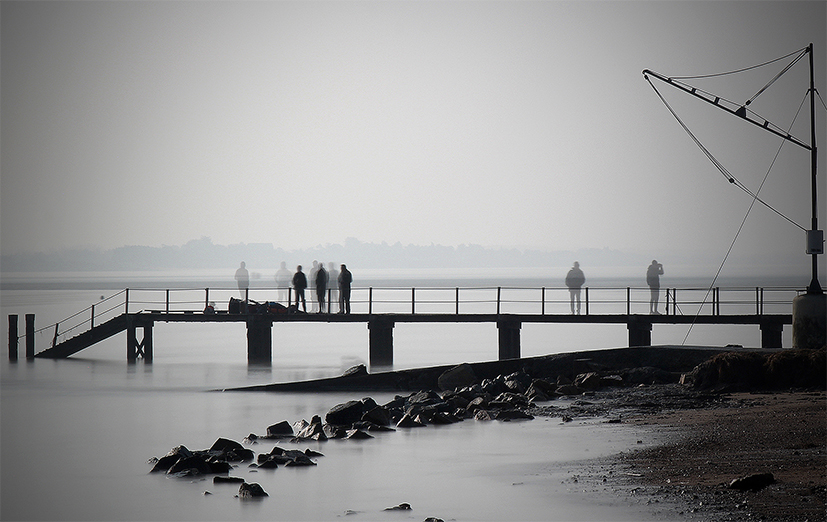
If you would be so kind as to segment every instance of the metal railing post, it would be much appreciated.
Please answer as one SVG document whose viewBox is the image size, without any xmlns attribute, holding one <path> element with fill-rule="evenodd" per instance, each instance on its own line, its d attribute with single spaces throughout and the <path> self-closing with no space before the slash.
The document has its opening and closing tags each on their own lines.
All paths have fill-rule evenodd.
<svg viewBox="0 0 827 522">
<path fill-rule="evenodd" d="M 626 292 L 627 316 L 631 314 L 631 291 L 630 287 L 627 287 Z"/>
<path fill-rule="evenodd" d="M 541 287 L 541 298 L 542 302 L 541 307 L 541 315 L 545 315 L 545 287 Z"/>
<path fill-rule="evenodd" d="M 585 287 L 585 314 L 589 316 L 589 287 Z"/>
<path fill-rule="evenodd" d="M 129 290 L 127 287 L 125 290 L 125 313 L 128 314 L 129 306 Z"/>
<path fill-rule="evenodd" d="M 205 311 L 209 304 L 209 288 L 205 288 Z"/>
<path fill-rule="evenodd" d="M 95 304 L 91 305 L 91 314 L 90 325 L 90 329 L 94 328 L 95 310 Z"/>
<path fill-rule="evenodd" d="M 459 287 L 455 287 L 455 301 L 456 305 L 455 312 L 456 315 L 459 315 Z"/>
<path fill-rule="evenodd" d="M 170 290 L 166 288 L 165 295 L 165 311 L 168 315 L 169 312 L 170 306 Z"/>
<path fill-rule="evenodd" d="M 415 314 L 415 288 L 411 288 L 411 315 Z"/>
<path fill-rule="evenodd" d="M 501 287 L 497 287 L 497 295 L 496 312 L 498 316 L 500 314 L 501 294 Z"/>
<path fill-rule="evenodd" d="M 370 314 L 372 314 L 372 303 L 373 299 L 372 298 L 373 293 L 373 289 L 371 286 L 369 289 L 369 294 L 368 303 L 369 307 L 368 312 Z"/>
</svg>

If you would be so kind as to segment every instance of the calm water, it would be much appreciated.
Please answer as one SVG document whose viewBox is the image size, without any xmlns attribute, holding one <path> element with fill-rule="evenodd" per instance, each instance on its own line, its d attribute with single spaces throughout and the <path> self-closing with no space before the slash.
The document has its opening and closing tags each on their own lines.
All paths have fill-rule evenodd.
<svg viewBox="0 0 827 522">
<path fill-rule="evenodd" d="M 8 520 L 334 520 L 353 510 L 353 520 L 422 520 L 429 516 L 460 520 L 638 520 L 649 516 L 640 506 L 619 506 L 610 498 L 595 497 L 565 482 L 567 470 L 560 463 L 622 451 L 643 437 L 646 444 L 656 442 L 653 435 L 634 433 L 630 428 L 591 421 L 562 424 L 556 418 L 517 423 L 487 423 L 468 421 L 451 426 L 385 433 L 366 441 L 333 441 L 280 446 L 317 449 L 326 455 L 312 468 L 253 471 L 243 466 L 232 473 L 261 484 L 271 497 L 261 502 L 242 502 L 234 498 L 237 488 L 201 480 L 181 480 L 148 474 L 147 460 L 183 443 L 191 449 L 207 449 L 219 436 L 241 441 L 248 433 L 264 433 L 268 425 L 284 420 L 291 422 L 323 414 L 335 404 L 360 397 L 349 394 L 278 394 L 213 392 L 218 388 L 332 376 L 367 359 L 367 328 L 362 324 L 275 324 L 272 368 L 247 367 L 244 324 L 156 324 L 154 364 L 126 364 L 124 333 L 63 361 L 8 362 L 4 345 L 0 366 L 0 487 L 0 518 Z M 394 331 L 396 368 L 496 359 L 496 327 L 492 325 L 397 325 Z M 91 276 L 78 289 L 8 290 L 2 291 L 3 339 L 7 339 L 7 314 L 23 314 L 36 313 L 38 327 L 59 321 L 114 292 L 97 288 Z M 523 356 L 626 345 L 626 326 L 591 327 L 555 325 L 523 325 Z M 691 344 L 759 344 L 758 327 L 719 327 L 692 333 Z M 653 343 L 681 343 L 686 328 L 655 327 Z M 409 502 L 413 512 L 383 512 L 383 508 Z M 50 343 L 51 332 L 38 333 L 38 352 Z M 380 404 L 392 398 L 390 394 L 371 394 Z M 257 452 L 270 452 L 272 443 L 252 447 Z"/>
</svg>

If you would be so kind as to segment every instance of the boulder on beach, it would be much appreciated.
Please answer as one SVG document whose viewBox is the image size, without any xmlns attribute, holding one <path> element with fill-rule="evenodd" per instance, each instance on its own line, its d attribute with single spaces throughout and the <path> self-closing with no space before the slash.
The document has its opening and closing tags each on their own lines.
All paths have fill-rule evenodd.
<svg viewBox="0 0 827 522">
<path fill-rule="evenodd" d="M 265 497 L 269 496 L 263 488 L 257 483 L 249 483 L 243 482 L 239 488 L 239 498 L 246 499 Z"/>
<path fill-rule="evenodd" d="M 294 434 L 292 427 L 288 421 L 285 420 L 267 427 L 267 437 L 273 438 L 284 437 L 292 437 Z"/>
<path fill-rule="evenodd" d="M 440 390 L 453 390 L 471 385 L 479 381 L 478 380 L 470 364 L 463 363 L 443 372 L 438 378 L 437 383 Z"/>
</svg>

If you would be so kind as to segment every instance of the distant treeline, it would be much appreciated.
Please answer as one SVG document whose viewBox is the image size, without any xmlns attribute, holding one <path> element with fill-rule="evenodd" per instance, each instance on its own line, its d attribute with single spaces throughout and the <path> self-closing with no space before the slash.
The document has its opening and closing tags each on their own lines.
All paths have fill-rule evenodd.
<svg viewBox="0 0 827 522">
<path fill-rule="evenodd" d="M 199 269 L 225 269 L 236 268 L 242 260 L 252 269 L 277 267 L 282 260 L 290 266 L 300 263 L 308 264 L 315 260 L 326 262 L 341 262 L 364 268 L 478 268 L 539 267 L 566 266 L 577 260 L 590 266 L 619 266 L 646 265 L 647 261 L 643 256 L 607 249 L 583 249 L 575 251 L 552 251 L 488 248 L 477 245 L 443 246 L 434 244 L 427 246 L 363 242 L 349 237 L 344 244 L 321 245 L 308 249 L 287 251 L 267 243 L 242 243 L 230 245 L 216 245 L 206 236 L 179 246 L 125 246 L 109 250 L 71 249 L 42 253 L 2 255 L 0 266 L 4 272 L 85 271 L 125 271 Z"/>
</svg>

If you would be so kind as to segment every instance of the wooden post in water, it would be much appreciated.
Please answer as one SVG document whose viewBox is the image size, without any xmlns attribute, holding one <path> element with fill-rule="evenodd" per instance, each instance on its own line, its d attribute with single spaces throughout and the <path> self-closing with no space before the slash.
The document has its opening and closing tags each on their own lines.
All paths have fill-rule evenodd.
<svg viewBox="0 0 827 522">
<path fill-rule="evenodd" d="M 368 321 L 369 337 L 369 363 L 371 368 L 393 365 L 393 334 L 394 322 L 386 319 L 377 319 Z"/>
<path fill-rule="evenodd" d="M 34 359 L 35 353 L 35 314 L 25 314 L 26 327 L 26 358 L 30 360 Z"/>
<path fill-rule="evenodd" d="M 18 357 L 18 315 L 13 314 L 8 316 L 9 318 L 9 361 L 17 361 Z"/>
</svg>

